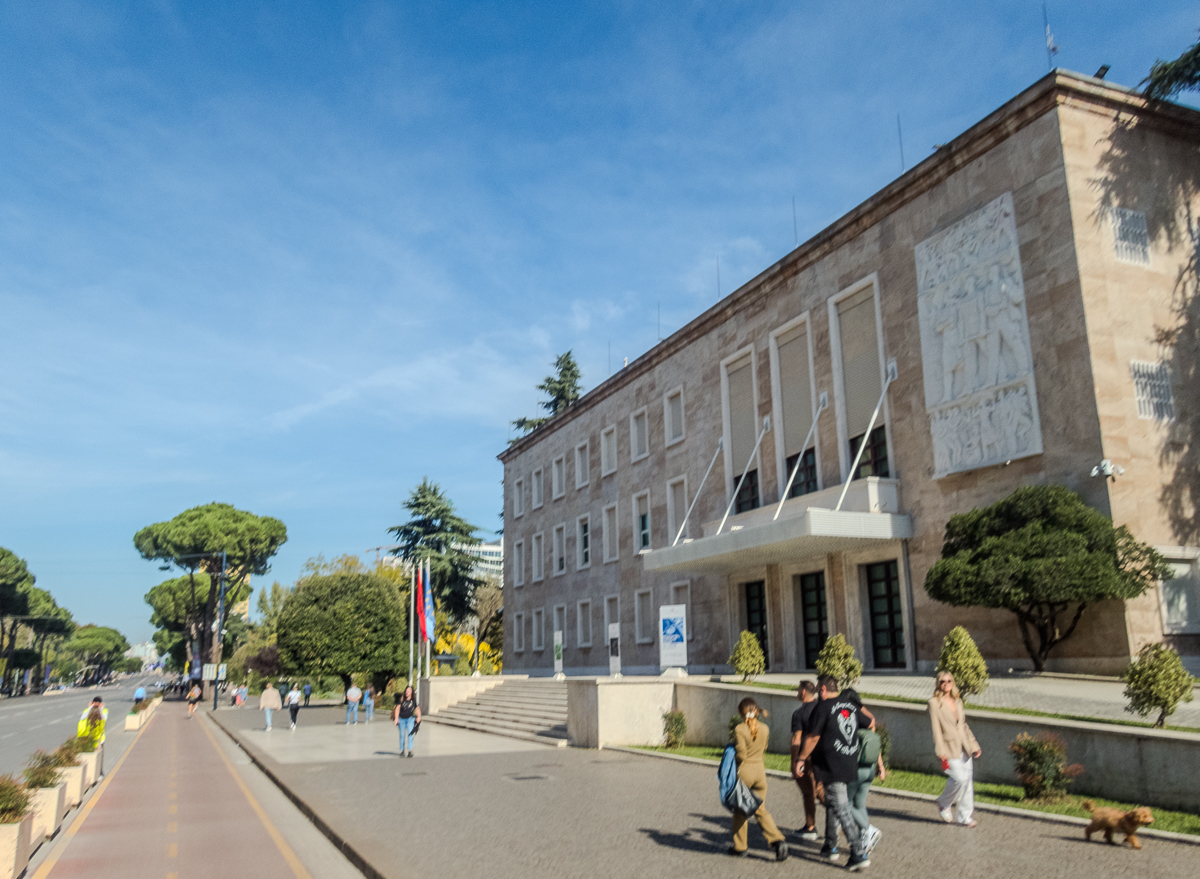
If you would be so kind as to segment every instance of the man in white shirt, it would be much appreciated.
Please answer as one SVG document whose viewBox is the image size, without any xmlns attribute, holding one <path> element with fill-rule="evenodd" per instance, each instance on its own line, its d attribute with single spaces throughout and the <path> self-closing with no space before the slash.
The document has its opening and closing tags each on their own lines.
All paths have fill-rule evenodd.
<svg viewBox="0 0 1200 879">
<path fill-rule="evenodd" d="M 286 704 L 289 710 L 290 718 L 290 729 L 294 731 L 296 726 L 300 704 L 301 694 L 298 683 L 293 685 L 286 698 Z"/>
<path fill-rule="evenodd" d="M 359 705 L 362 695 L 361 689 L 356 685 L 352 683 L 346 692 L 347 708 L 346 722 L 348 726 L 350 723 L 357 724 L 357 718 Z"/>
</svg>

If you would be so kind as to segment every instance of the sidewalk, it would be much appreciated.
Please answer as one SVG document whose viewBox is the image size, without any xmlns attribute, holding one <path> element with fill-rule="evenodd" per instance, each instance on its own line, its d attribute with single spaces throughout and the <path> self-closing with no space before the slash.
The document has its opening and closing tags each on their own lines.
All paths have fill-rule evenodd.
<svg viewBox="0 0 1200 879">
<path fill-rule="evenodd" d="M 132 744 L 70 826 L 53 843 L 48 856 L 28 873 L 34 879 L 165 877 L 253 876 L 257 879 L 313 879 L 308 870 L 229 759 L 217 737 L 225 734 L 213 729 L 202 713 L 189 720 L 184 704 L 166 702 Z M 304 829 L 328 846 L 310 825 Z"/>
</svg>

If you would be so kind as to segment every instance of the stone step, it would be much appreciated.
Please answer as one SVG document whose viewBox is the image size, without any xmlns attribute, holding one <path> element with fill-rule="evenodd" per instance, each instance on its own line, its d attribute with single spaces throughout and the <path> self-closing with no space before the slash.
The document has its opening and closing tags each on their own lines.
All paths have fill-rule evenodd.
<svg viewBox="0 0 1200 879">
<path fill-rule="evenodd" d="M 444 718 L 490 728 L 510 728 L 523 732 L 534 733 L 551 731 L 561 729 L 565 735 L 566 725 L 565 718 L 548 720 L 535 718 L 523 719 L 524 718 L 483 716 L 473 713 L 447 709 L 429 718 L 434 719 Z"/>
<path fill-rule="evenodd" d="M 505 727 L 498 727 L 464 721 L 440 714 L 436 716 L 430 715 L 428 720 L 434 723 L 496 735 L 561 748 L 568 746 L 567 734 L 564 728 L 561 732 L 553 731 L 548 731 L 543 734 L 529 733 Z"/>
<path fill-rule="evenodd" d="M 514 722 L 540 724 L 544 727 L 567 723 L 567 712 L 544 712 L 525 709 L 509 709 L 486 705 L 469 705 L 461 703 L 441 710 L 437 716 L 450 712 L 458 716 L 466 716 L 495 723 Z"/>
<path fill-rule="evenodd" d="M 566 712 L 568 705 L 567 700 L 551 700 L 538 698 L 504 695 L 498 694 L 494 696 L 481 695 L 470 697 L 457 704 L 487 704 L 517 708 L 523 706 L 534 706 L 549 710 Z"/>
</svg>

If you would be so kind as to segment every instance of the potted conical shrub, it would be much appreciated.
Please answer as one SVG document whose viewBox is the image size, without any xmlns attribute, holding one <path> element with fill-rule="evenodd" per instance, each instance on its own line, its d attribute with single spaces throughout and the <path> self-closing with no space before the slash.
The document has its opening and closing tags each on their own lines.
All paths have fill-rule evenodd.
<svg viewBox="0 0 1200 879">
<path fill-rule="evenodd" d="M 14 879 L 26 869 L 31 852 L 32 826 L 33 818 L 29 813 L 30 793 L 17 779 L 10 775 L 0 776 L 0 879 Z"/>
<path fill-rule="evenodd" d="M 79 749 L 77 737 L 71 737 L 53 752 L 59 775 L 59 780 L 67 784 L 65 793 L 68 809 L 80 804 L 85 789 L 83 785 L 84 767 L 77 763 Z"/>
<path fill-rule="evenodd" d="M 54 755 L 38 750 L 31 756 L 24 772 L 25 785 L 31 791 L 32 835 L 32 845 L 36 846 L 41 840 L 50 838 L 57 832 L 67 811 L 66 796 L 66 783 L 60 780 Z"/>
</svg>

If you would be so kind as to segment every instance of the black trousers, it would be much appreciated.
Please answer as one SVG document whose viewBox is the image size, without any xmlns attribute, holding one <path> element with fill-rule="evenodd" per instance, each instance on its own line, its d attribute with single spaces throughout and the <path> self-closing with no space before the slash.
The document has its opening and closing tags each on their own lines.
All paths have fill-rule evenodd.
<svg viewBox="0 0 1200 879">
<path fill-rule="evenodd" d="M 293 725 L 297 722 L 298 714 L 300 706 L 296 704 L 289 705 L 290 720 Z"/>
</svg>

